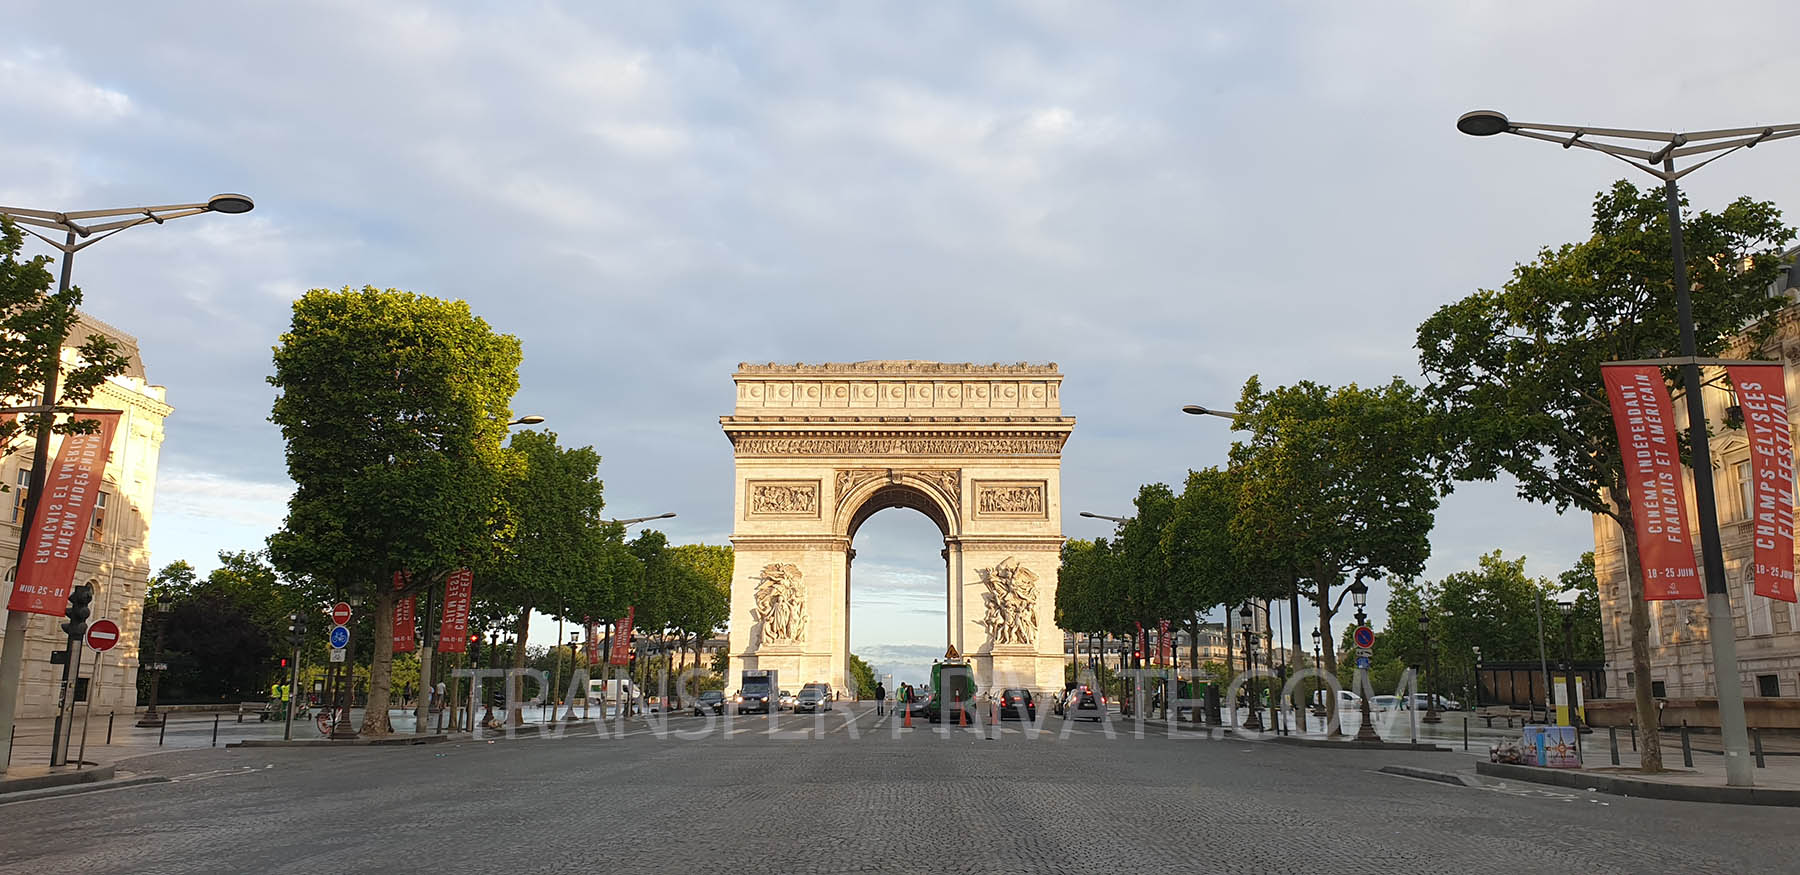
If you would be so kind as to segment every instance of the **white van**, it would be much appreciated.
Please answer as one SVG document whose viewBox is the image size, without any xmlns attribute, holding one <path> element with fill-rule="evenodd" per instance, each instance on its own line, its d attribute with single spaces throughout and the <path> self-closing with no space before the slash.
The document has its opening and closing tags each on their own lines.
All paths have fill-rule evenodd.
<svg viewBox="0 0 1800 875">
<path fill-rule="evenodd" d="M 587 694 L 589 706 L 596 706 L 604 702 L 609 717 L 622 701 L 635 701 L 638 696 L 638 691 L 629 679 L 606 679 L 594 678 L 589 680 Z"/>
</svg>

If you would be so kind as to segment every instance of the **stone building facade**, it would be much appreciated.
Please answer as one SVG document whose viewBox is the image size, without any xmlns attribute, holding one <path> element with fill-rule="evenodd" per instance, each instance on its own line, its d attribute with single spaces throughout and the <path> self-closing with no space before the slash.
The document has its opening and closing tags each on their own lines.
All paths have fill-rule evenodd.
<svg viewBox="0 0 1800 875">
<path fill-rule="evenodd" d="M 1739 661 L 1737 679 L 1746 697 L 1800 697 L 1800 611 L 1792 604 L 1752 595 L 1752 542 L 1750 448 L 1735 411 L 1735 398 L 1721 368 L 1704 369 L 1706 416 L 1711 428 L 1712 467 L 1723 551 L 1736 632 Z M 1704 600 L 1649 602 L 1652 688 L 1657 697 L 1681 698 L 1714 696 L 1707 609 Z M 1635 683 L 1630 652 L 1629 599 L 1621 530 L 1609 517 L 1593 517 L 1596 571 L 1600 587 L 1608 689 L 1613 697 L 1629 697 Z M 1791 424 L 1800 423 L 1800 355 L 1800 303 L 1791 303 L 1774 316 L 1774 334 L 1758 346 L 1743 338 L 1722 353 L 1721 358 L 1778 361 L 1784 366 Z M 1685 471 L 1690 531 L 1698 531 L 1691 469 Z M 1686 433 L 1685 404 L 1677 397 L 1674 407 L 1679 427 Z M 1771 292 L 1792 297 L 1787 279 Z"/>
<path fill-rule="evenodd" d="M 164 420 L 173 410 L 165 401 L 166 388 L 148 383 L 136 338 L 85 314 L 71 333 L 70 343 L 77 344 L 96 332 L 110 338 L 130 360 L 124 373 L 105 382 L 84 407 L 123 410 L 105 470 L 100 501 L 80 558 L 75 583 L 92 583 L 95 593 L 90 621 L 111 618 L 122 628 L 118 645 L 101 655 L 97 678 L 89 678 L 94 714 L 115 710 L 129 714 L 136 704 L 144 603 L 151 562 L 147 546 Z M 54 717 L 63 667 L 49 663 L 50 655 L 66 644 L 59 617 L 32 615 L 28 627 L 18 719 Z M 33 441 L 21 436 L 0 465 L 0 480 L 11 489 L 0 497 L 0 560 L 10 593 L 23 519 L 24 499 L 32 463 Z M 93 652 L 82 648 L 81 676 L 93 674 Z M 74 349 L 64 348 L 65 362 L 73 359 Z M 60 444 L 58 437 L 51 446 L 51 460 Z"/>
</svg>

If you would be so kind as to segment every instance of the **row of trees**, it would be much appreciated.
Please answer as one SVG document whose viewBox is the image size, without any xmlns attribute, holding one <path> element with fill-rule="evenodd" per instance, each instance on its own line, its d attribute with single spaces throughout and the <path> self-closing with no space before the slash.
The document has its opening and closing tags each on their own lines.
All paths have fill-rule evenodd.
<svg viewBox="0 0 1800 875">
<path fill-rule="evenodd" d="M 661 532 L 645 531 L 627 542 L 623 526 L 605 519 L 599 455 L 590 447 L 563 448 L 552 431 L 520 431 L 507 440 L 522 353 L 517 338 L 495 332 L 464 303 L 369 287 L 310 291 L 294 303 L 292 325 L 275 350 L 272 383 L 279 391 L 271 417 L 286 438 L 289 475 L 296 487 L 283 528 L 268 539 L 272 565 L 308 606 L 360 595 L 370 621 L 370 679 L 364 733 L 390 732 L 387 714 L 393 688 L 392 617 L 398 599 L 442 591 L 446 577 L 464 567 L 476 573 L 475 627 L 508 629 L 517 642 L 528 639 L 532 611 L 578 623 L 609 620 L 635 606 L 637 629 L 668 635 L 685 661 L 725 621 L 731 561 L 728 547 L 670 546 Z M 525 667 L 528 649 L 515 647 L 512 667 Z M 434 617 L 422 616 L 420 626 L 434 629 Z"/>
<path fill-rule="evenodd" d="M 1067 629 L 1121 633 L 1133 622 L 1192 615 L 1213 605 L 1296 592 L 1314 605 L 1324 637 L 1327 668 L 1337 668 L 1332 623 L 1347 583 L 1377 579 L 1413 580 L 1425 565 L 1434 508 L 1455 482 L 1512 477 L 1522 499 L 1611 518 L 1623 531 L 1628 580 L 1643 581 L 1632 523 L 1636 493 L 1627 481 L 1601 375 L 1602 362 L 1670 357 L 1680 346 L 1664 194 L 1622 181 L 1595 196 L 1590 237 L 1541 252 L 1498 290 L 1482 290 L 1441 307 L 1420 325 L 1416 340 L 1425 383 L 1416 388 L 1398 379 L 1381 388 L 1329 387 L 1307 382 L 1265 391 L 1254 377 L 1244 388 L 1229 467 L 1193 473 L 1180 497 L 1157 485 L 1140 491 L 1136 517 L 1110 542 L 1070 543 L 1056 610 Z M 1715 356 L 1743 337 L 1754 353 L 1774 329 L 1769 317 L 1787 301 L 1767 293 L 1793 234 L 1773 204 L 1741 198 L 1717 213 L 1701 211 L 1683 218 L 1699 356 Z M 1648 614 L 1640 590 L 1627 585 L 1633 674 L 1649 679 Z M 1634 688 L 1639 724 L 1656 721 L 1648 682 Z M 1661 769 L 1659 745 L 1649 736 L 1641 753 L 1645 769 Z M 1184 505 L 1193 520 L 1211 520 L 1211 527 L 1171 525 Z"/>
</svg>

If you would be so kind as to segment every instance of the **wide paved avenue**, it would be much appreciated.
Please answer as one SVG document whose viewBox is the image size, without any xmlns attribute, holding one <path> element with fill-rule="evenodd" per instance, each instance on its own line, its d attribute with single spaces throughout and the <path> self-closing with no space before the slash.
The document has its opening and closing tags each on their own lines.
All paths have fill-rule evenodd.
<svg viewBox="0 0 1800 875">
<path fill-rule="evenodd" d="M 1448 873 L 1462 871 L 1679 872 L 1791 872 L 1800 856 L 1792 809 L 1662 802 L 1513 786 L 1473 788 L 1379 774 L 1385 764 L 1456 768 L 1467 760 L 1451 754 L 1322 750 L 1152 732 L 1141 738 L 1082 722 L 1065 735 L 1058 717 L 1035 740 L 1013 725 L 989 741 L 977 730 L 935 731 L 921 724 L 896 735 L 860 704 L 812 719 L 783 714 L 772 737 L 765 717 L 738 718 L 699 739 L 661 738 L 636 722 L 623 737 L 599 737 L 590 723 L 559 739 L 534 737 L 389 748 L 186 750 L 138 758 L 123 767 L 175 781 L 0 806 L 0 872 L 162 873 L 579 872 L 1037 872 Z M 682 716 L 669 725 L 693 730 L 702 721 Z"/>
</svg>

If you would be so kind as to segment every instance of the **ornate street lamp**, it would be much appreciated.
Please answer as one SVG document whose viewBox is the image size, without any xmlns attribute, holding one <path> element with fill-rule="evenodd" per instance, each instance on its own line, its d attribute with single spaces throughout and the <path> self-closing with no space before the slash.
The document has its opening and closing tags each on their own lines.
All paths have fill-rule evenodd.
<svg viewBox="0 0 1800 875">
<path fill-rule="evenodd" d="M 1316 716 L 1325 716 L 1325 704 L 1322 694 L 1322 679 L 1317 673 L 1320 669 L 1322 657 L 1321 648 L 1321 633 L 1316 627 L 1311 634 L 1314 656 L 1313 667 L 1315 671 L 1315 692 L 1312 710 Z"/>
<path fill-rule="evenodd" d="M 1368 670 L 1359 664 L 1356 670 L 1357 676 L 1362 679 L 1362 694 L 1359 693 L 1361 721 L 1355 740 L 1361 742 L 1371 742 L 1380 743 L 1383 739 L 1374 731 L 1368 693 L 1373 691 L 1367 677 Z M 1360 579 L 1353 582 L 1349 588 L 1356 611 L 1355 618 L 1359 627 L 1365 625 L 1367 620 L 1365 609 L 1367 600 L 1368 588 Z"/>
<path fill-rule="evenodd" d="M 1482 662 L 1481 649 L 1478 645 L 1473 647 L 1475 675 L 1473 690 L 1473 709 L 1481 709 L 1481 676 Z"/>
<path fill-rule="evenodd" d="M 1423 641 L 1425 653 L 1424 663 L 1428 689 L 1426 694 L 1428 707 L 1425 715 L 1421 718 L 1421 722 L 1429 724 L 1441 723 L 1441 718 L 1436 706 L 1437 702 L 1435 690 L 1436 676 L 1434 653 L 1430 636 L 1430 623 L 1428 614 L 1422 608 L 1417 620 Z M 1416 709 L 1416 701 L 1411 705 Z"/>
<path fill-rule="evenodd" d="M 1567 705 L 1570 725 L 1578 732 L 1586 732 L 1590 731 L 1584 724 L 1579 713 L 1573 653 L 1574 612 L 1576 603 L 1573 592 L 1568 592 L 1559 598 L 1558 606 L 1561 613 L 1564 637 L 1563 669 L 1564 673 L 1565 698 Z"/>
<path fill-rule="evenodd" d="M 1255 639 L 1253 627 L 1254 610 L 1250 602 L 1246 601 L 1239 612 L 1242 623 L 1245 641 L 1245 653 L 1246 673 L 1249 677 L 1244 686 L 1249 692 L 1248 712 L 1244 725 L 1245 730 L 1261 731 L 1263 727 L 1254 687 L 1255 655 L 1254 657 Z"/>
</svg>

